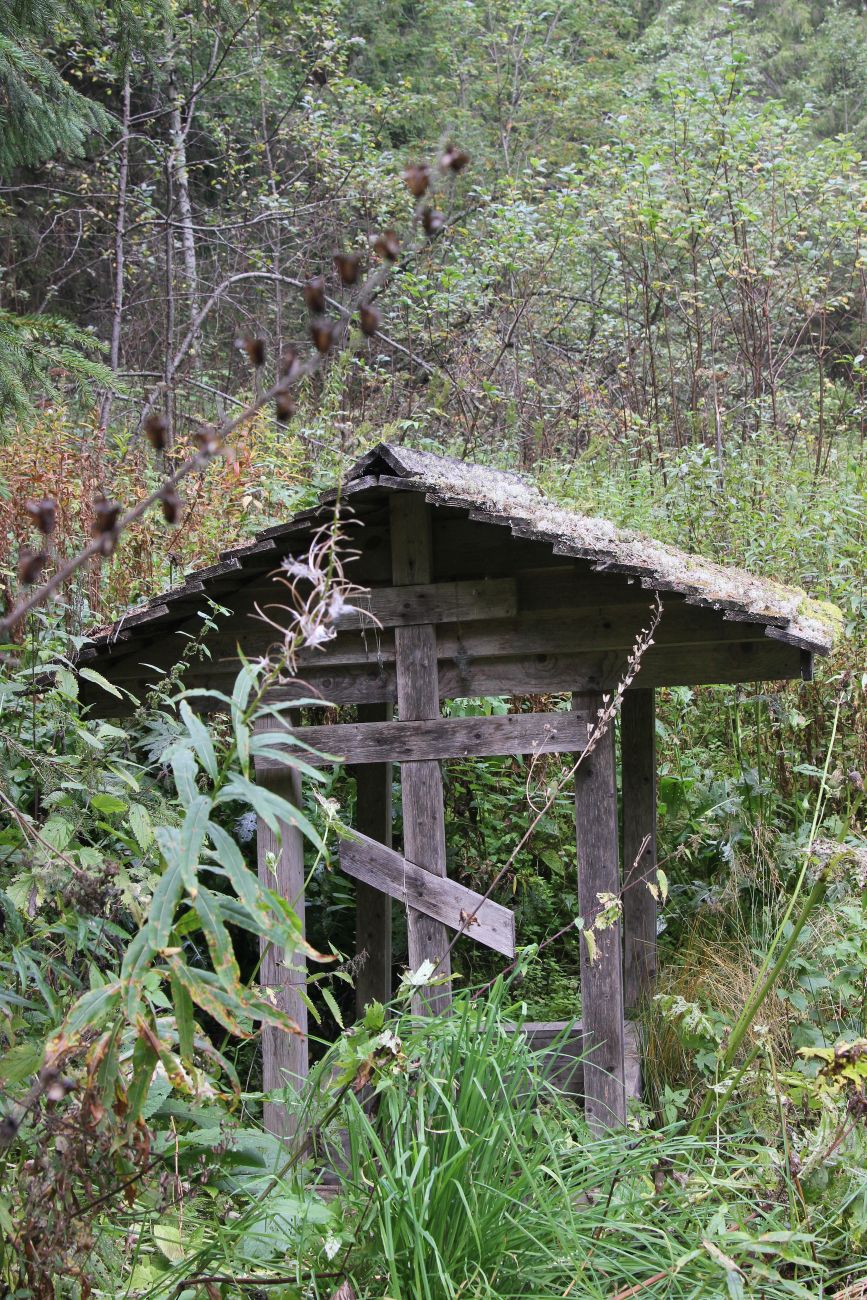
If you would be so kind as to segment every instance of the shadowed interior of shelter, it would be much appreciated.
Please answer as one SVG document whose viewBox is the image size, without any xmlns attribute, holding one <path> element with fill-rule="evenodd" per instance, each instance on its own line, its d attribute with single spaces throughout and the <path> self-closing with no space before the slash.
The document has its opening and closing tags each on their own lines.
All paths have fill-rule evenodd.
<svg viewBox="0 0 867 1300">
<path fill-rule="evenodd" d="M 655 878 L 655 687 L 809 677 L 813 655 L 831 649 L 835 613 L 795 589 L 768 582 L 553 506 L 519 477 L 383 443 L 364 456 L 319 505 L 271 529 L 96 636 L 79 657 L 110 680 L 139 691 L 171 670 L 188 635 L 200 632 L 199 610 L 212 600 L 230 611 L 206 637 L 210 657 L 191 664 L 186 680 L 191 687 L 221 688 L 237 670 L 237 649 L 252 659 L 268 652 L 274 633 L 257 613 L 276 600 L 273 573 L 287 560 L 302 560 L 317 530 L 338 518 L 350 540 L 345 573 L 366 592 L 339 615 L 334 638 L 302 654 L 297 680 L 280 687 L 274 697 L 356 706 L 357 722 L 320 723 L 312 708 L 302 736 L 326 760 L 350 763 L 358 779 L 357 839 L 341 846 L 341 867 L 358 881 L 358 949 L 370 955 L 358 978 L 358 1004 L 390 996 L 392 897 L 406 905 L 410 967 L 429 962 L 441 977 L 449 974 L 449 938 L 456 930 L 509 956 L 520 943 L 510 911 L 447 879 L 441 762 L 450 758 L 502 754 L 585 753 L 574 774 L 580 908 L 585 927 L 592 927 L 607 898 L 622 899 L 622 910 L 581 957 L 583 1088 L 589 1118 L 596 1128 L 625 1119 L 626 1016 L 652 988 L 655 975 L 656 903 L 645 883 Z M 572 709 L 476 718 L 442 718 L 440 701 L 464 697 L 532 694 L 571 695 Z M 277 854 L 277 886 L 303 911 L 304 868 L 300 832 L 285 826 L 280 843 L 260 825 L 259 872 L 269 872 L 268 854 Z M 263 1038 L 265 1091 L 307 1074 L 306 1039 L 267 1029 Z M 296 990 L 304 969 L 282 967 L 278 954 L 265 952 L 261 977 L 303 1027 L 305 1008 Z M 614 727 L 597 727 L 608 696 L 626 683 L 620 728 L 623 818 L 619 824 Z M 401 764 L 403 843 L 400 854 L 391 847 L 391 763 Z M 298 776 L 264 759 L 256 778 L 299 800 Z M 420 989 L 416 1009 L 446 1005 L 447 985 Z M 633 647 L 653 620 L 655 633 L 635 666 Z M 281 1106 L 266 1107 L 266 1121 L 275 1132 L 285 1129 Z"/>
</svg>

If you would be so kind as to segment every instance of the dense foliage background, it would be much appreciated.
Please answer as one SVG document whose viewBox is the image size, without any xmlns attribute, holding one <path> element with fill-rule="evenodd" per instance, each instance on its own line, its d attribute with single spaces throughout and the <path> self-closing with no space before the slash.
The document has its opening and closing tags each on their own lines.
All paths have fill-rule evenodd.
<svg viewBox="0 0 867 1300">
<path fill-rule="evenodd" d="M 152 511 L 125 531 L 111 556 L 84 567 L 57 600 L 20 621 L 3 652 L 0 740 L 0 1292 L 30 1296 L 121 1294 L 388 1296 L 867 1296 L 865 803 L 867 676 L 865 385 L 867 378 L 867 12 L 862 0 L 594 0 L 317 0 L 159 4 L 0 0 L 0 573 L 8 607 L 20 589 L 19 549 L 41 545 L 25 500 L 57 500 L 48 572 L 88 541 L 96 496 L 133 504 L 196 446 L 196 433 L 243 409 L 272 378 L 288 347 L 309 348 L 303 283 L 323 273 L 331 318 L 347 299 L 331 259 L 337 248 L 373 264 L 372 236 L 394 227 L 405 248 L 376 297 L 380 332 L 358 329 L 295 389 L 292 411 L 264 408 L 188 485 L 175 527 Z M 300 506 L 380 438 L 522 469 L 565 504 L 804 587 L 842 610 L 840 644 L 812 683 L 659 692 L 660 858 L 667 877 L 660 997 L 644 1011 L 646 1087 L 629 1146 L 589 1142 L 579 1115 L 547 1092 L 506 1022 L 517 1017 L 571 1018 L 580 1008 L 572 799 L 564 788 L 512 863 L 497 896 L 515 907 L 526 954 L 516 980 L 420 1031 L 405 1009 L 351 1030 L 352 890 L 327 867 L 333 820 L 352 820 L 353 786 L 343 775 L 308 788 L 311 947 L 322 955 L 310 1007 L 322 1075 L 301 1102 L 305 1122 L 349 1128 L 353 1145 L 335 1202 L 309 1192 L 316 1153 L 301 1144 L 290 1157 L 262 1131 L 257 1025 L 275 1018 L 254 993 L 259 935 L 299 943 L 292 910 L 256 887 L 249 833 L 258 798 L 249 783 L 250 734 L 268 674 L 242 671 L 231 706 L 206 732 L 182 698 L 183 667 L 122 726 L 89 717 L 66 659 L 90 629 Z M 450 874 L 483 888 L 505 864 L 560 771 L 496 759 L 448 767 Z M 834 873 L 732 1061 L 727 1048 L 756 981 L 795 925 L 819 844 Z M 442 230 L 419 239 L 403 168 L 428 161 Z M 352 1083 L 361 1068 L 377 1078 L 384 1099 L 375 1121 L 333 1077 Z M 462 944 L 454 962 L 466 987 L 486 986 L 498 968 Z M 166 449 L 155 453 L 141 429 L 148 412 L 164 420 Z M 457 172 L 434 165 L 453 142 L 471 161 Z M 439 1084 L 449 1067 L 476 1083 L 455 1095 Z M 264 340 L 265 366 L 251 369 L 247 339 Z M 517 1070 L 539 1105 L 515 1105 Z M 508 704 L 485 699 L 451 706 L 495 712 Z"/>
</svg>

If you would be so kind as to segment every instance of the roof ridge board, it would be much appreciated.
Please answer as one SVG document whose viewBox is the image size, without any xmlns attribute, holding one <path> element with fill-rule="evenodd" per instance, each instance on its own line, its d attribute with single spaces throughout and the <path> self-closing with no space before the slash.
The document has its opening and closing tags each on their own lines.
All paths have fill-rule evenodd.
<svg viewBox="0 0 867 1300">
<path fill-rule="evenodd" d="M 246 557 L 256 555 L 277 549 L 274 540 L 270 538 L 263 538 L 257 535 L 255 540 L 242 546 L 233 547 L 219 553 L 220 560 L 238 559 L 243 565 Z"/>
</svg>

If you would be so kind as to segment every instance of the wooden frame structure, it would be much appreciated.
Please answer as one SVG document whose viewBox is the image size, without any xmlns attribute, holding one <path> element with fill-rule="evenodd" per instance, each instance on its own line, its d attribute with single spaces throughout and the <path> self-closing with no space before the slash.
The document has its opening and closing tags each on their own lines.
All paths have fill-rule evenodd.
<svg viewBox="0 0 867 1300">
<path fill-rule="evenodd" d="M 210 637 L 211 658 L 191 669 L 190 685 L 220 687 L 237 668 L 236 646 L 252 657 L 267 651 L 268 629 L 250 615 L 269 598 L 270 576 L 284 558 L 304 555 L 316 530 L 337 514 L 356 522 L 349 576 L 367 590 L 364 611 L 341 614 L 333 641 L 303 654 L 297 687 L 282 691 L 357 708 L 357 722 L 305 726 L 304 741 L 350 767 L 358 784 L 357 838 L 342 845 L 340 866 L 357 881 L 357 951 L 367 955 L 356 985 L 359 1007 L 391 992 L 391 898 L 407 905 L 409 966 L 432 962 L 440 975 L 449 975 L 448 937 L 457 929 L 507 955 L 515 950 L 514 922 L 509 910 L 448 879 L 441 761 L 471 755 L 581 753 L 608 695 L 628 673 L 630 652 L 657 599 L 663 606 L 658 628 L 624 697 L 620 724 L 622 828 L 618 801 L 614 728 L 605 730 L 575 774 L 575 817 L 580 907 L 585 926 L 592 926 L 607 894 L 622 898 L 622 918 L 596 934 L 596 957 L 582 944 L 581 981 L 585 1098 L 589 1120 L 598 1128 L 625 1120 L 625 1017 L 653 987 L 656 965 L 656 904 L 647 884 L 656 871 L 655 688 L 810 676 L 813 654 L 829 651 L 834 630 L 827 611 L 799 592 L 705 561 L 594 519 L 554 508 L 517 476 L 383 443 L 360 460 L 320 504 L 189 577 L 183 585 L 121 620 L 81 655 L 110 680 L 141 687 L 171 668 L 181 643 L 173 635 L 198 629 L 197 610 L 208 596 L 232 610 L 228 630 Z M 259 826 L 259 870 L 276 853 L 278 888 L 303 912 L 303 845 L 299 831 L 285 826 L 278 844 L 264 824 Z M 531 697 L 561 695 L 572 706 L 471 718 L 442 718 L 443 699 L 494 694 Z M 307 1070 L 307 1039 L 266 1030 L 263 1041 L 265 1090 L 302 1080 Z M 307 1012 L 297 990 L 306 973 L 267 950 L 261 977 L 303 1029 Z M 391 848 L 392 764 L 400 764 L 403 817 L 403 851 Z M 301 797 L 297 775 L 264 761 L 256 776 L 296 801 Z M 447 985 L 418 990 L 417 1009 L 438 1009 L 448 1002 Z M 286 1131 L 284 1108 L 272 1103 L 265 1113 L 269 1129 Z"/>
</svg>

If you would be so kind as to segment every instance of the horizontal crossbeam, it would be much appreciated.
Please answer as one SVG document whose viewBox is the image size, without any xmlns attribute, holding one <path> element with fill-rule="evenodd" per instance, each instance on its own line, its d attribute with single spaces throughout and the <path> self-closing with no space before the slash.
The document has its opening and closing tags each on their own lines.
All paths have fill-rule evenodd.
<svg viewBox="0 0 867 1300">
<path fill-rule="evenodd" d="M 337 616 L 334 621 L 339 630 L 380 626 L 386 628 L 426 624 L 463 623 L 513 617 L 517 611 L 517 584 L 513 578 L 407 585 L 395 587 L 375 588 L 352 598 L 351 606 Z"/>
<path fill-rule="evenodd" d="M 472 756 L 489 756 L 582 751 L 587 742 L 590 719 L 566 711 L 558 712 L 463 718 L 440 718 L 418 721 L 321 725 L 298 728 L 294 734 L 315 752 L 304 754 L 305 761 L 321 766 L 333 762 L 345 762 L 355 764 L 450 759 Z M 257 762 L 257 770 L 262 773 L 283 770 L 286 765 L 264 757 Z"/>
<path fill-rule="evenodd" d="M 512 911 L 445 877 L 440 877 L 405 859 L 398 853 L 356 832 L 351 839 L 343 841 L 340 846 L 340 866 L 347 875 L 362 881 L 455 930 L 465 927 L 464 932 L 468 937 L 510 958 L 515 956 L 515 919 Z"/>
</svg>

